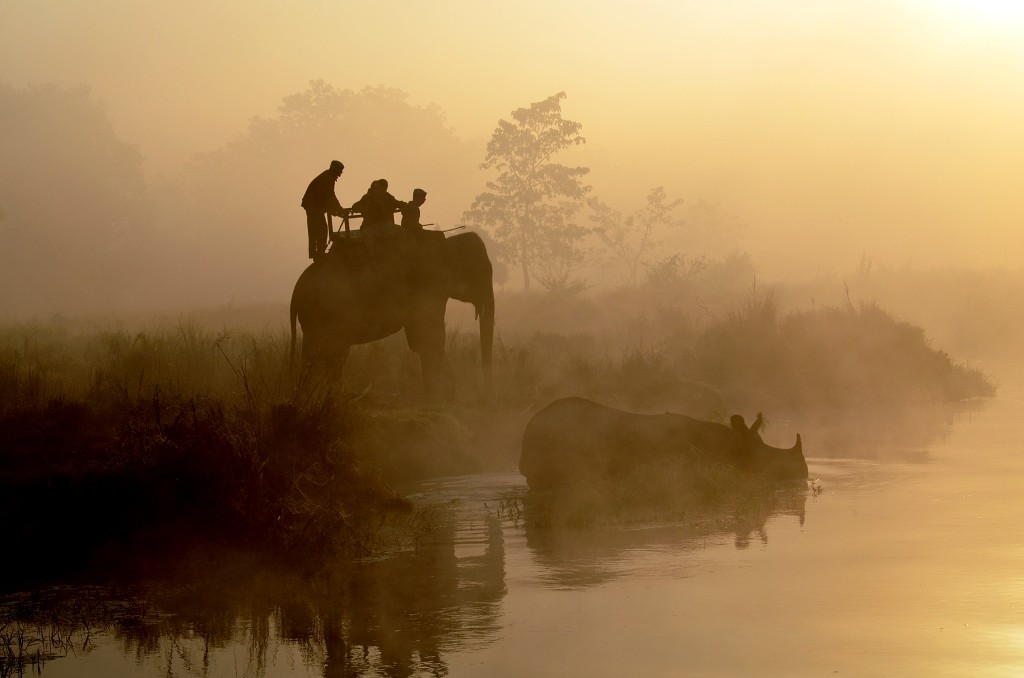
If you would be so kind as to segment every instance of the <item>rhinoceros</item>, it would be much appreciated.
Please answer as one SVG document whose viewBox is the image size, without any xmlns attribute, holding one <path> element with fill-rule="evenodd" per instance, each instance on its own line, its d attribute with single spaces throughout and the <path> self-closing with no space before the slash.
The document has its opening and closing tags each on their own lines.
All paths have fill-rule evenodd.
<svg viewBox="0 0 1024 678">
<path fill-rule="evenodd" d="M 792 449 L 774 448 L 764 443 L 759 433 L 763 420 L 760 413 L 749 428 L 741 415 L 732 415 L 729 426 L 674 413 L 648 415 L 626 412 L 578 397 L 557 399 L 535 414 L 525 428 L 519 469 L 533 489 L 549 489 L 582 476 L 612 479 L 635 465 L 669 457 L 685 457 L 730 465 L 740 471 L 761 474 L 772 479 L 807 479 L 808 471 L 799 434 Z"/>
</svg>

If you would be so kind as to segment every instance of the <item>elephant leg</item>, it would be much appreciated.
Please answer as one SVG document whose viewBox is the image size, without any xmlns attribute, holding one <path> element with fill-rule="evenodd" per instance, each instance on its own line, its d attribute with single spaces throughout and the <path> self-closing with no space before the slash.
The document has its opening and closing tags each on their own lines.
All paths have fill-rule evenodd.
<svg viewBox="0 0 1024 678">
<path fill-rule="evenodd" d="M 454 386 L 455 382 L 453 369 L 444 351 L 439 352 L 433 351 L 419 352 L 426 396 L 431 399 L 440 397 L 445 400 L 453 400 L 455 393 Z"/>
<path fill-rule="evenodd" d="M 302 367 L 304 371 L 308 371 L 317 363 L 322 352 L 322 332 L 312 330 L 304 328 L 303 332 L 301 354 Z"/>
<path fill-rule="evenodd" d="M 435 398 L 439 395 L 446 399 L 454 398 L 454 372 L 445 352 L 445 334 L 444 313 L 447 301 L 445 300 L 421 307 L 406 326 L 406 335 L 409 346 L 420 358 L 425 392 L 428 398 Z"/>
<path fill-rule="evenodd" d="M 346 344 L 338 346 L 332 346 L 331 336 L 329 332 L 317 329 L 317 330 L 305 332 L 303 338 L 302 358 L 303 368 L 307 370 L 312 369 L 323 369 L 329 371 L 337 371 L 339 378 L 350 351 L 350 346 Z"/>
</svg>

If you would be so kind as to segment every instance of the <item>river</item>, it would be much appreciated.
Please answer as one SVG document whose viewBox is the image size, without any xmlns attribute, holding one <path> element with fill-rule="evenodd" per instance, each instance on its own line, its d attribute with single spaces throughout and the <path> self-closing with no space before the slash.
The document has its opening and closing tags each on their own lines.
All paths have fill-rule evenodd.
<svg viewBox="0 0 1024 678">
<path fill-rule="evenodd" d="M 6 660 L 0 675 L 91 676 L 722 676 L 1020 676 L 1024 674 L 1024 418 L 1021 381 L 1003 382 L 999 397 L 974 408 L 944 409 L 929 425 L 893 436 L 865 436 L 856 444 L 819 430 L 802 431 L 813 483 L 808 489 L 788 490 L 770 513 L 755 520 L 726 517 L 726 527 L 699 528 L 687 520 L 585 530 L 539 530 L 524 512 L 525 481 L 516 472 L 443 479 L 425 485 L 416 500 L 441 506 L 449 519 L 412 550 L 343 567 L 290 572 L 198 559 L 181 566 L 187 581 L 176 586 L 117 588 L 71 584 L 5 597 L 0 647 L 25 647 L 23 665 Z M 870 421 L 849 426 L 870 432 Z M 789 431 L 765 439 L 787 441 Z"/>
</svg>

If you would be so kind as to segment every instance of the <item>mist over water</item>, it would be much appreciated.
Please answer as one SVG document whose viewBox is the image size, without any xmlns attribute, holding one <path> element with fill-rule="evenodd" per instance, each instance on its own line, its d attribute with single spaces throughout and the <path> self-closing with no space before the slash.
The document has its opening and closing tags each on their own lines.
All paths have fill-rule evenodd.
<svg viewBox="0 0 1024 678">
<path fill-rule="evenodd" d="M 427 11 L 385 2 L 345 8 L 327 3 L 286 10 L 187 3 L 171 8 L 119 2 L 87 10 L 57 2 L 7 3 L 2 11 L 0 75 L 5 130 L 0 198 L 5 288 L 20 290 L 5 300 L 4 311 L 16 314 L 190 307 L 283 300 L 303 263 L 301 193 L 307 180 L 336 156 L 348 165 L 338 195 L 349 206 L 375 178 L 386 177 L 401 199 L 422 185 L 430 190 L 425 216 L 443 227 L 455 226 L 489 177 L 478 168 L 489 133 L 510 111 L 565 90 L 565 117 L 582 123 L 587 143 L 570 151 L 566 164 L 589 167 L 593 196 L 626 215 L 640 208 L 654 186 L 685 202 L 675 215 L 686 223 L 662 236 L 662 255 L 717 256 L 737 247 L 752 254 L 762 281 L 852 274 L 864 256 L 887 268 L 994 267 L 1019 272 L 1022 160 L 1020 70 L 1024 57 L 1015 33 L 1023 19 L 1005 3 L 909 2 L 788 5 L 784 10 L 749 2 L 714 8 L 644 1 L 627 13 L 613 7 L 578 8 L 566 3 L 468 12 L 457 2 L 437 3 Z M 622 275 L 597 267 L 584 275 L 591 285 L 615 286 Z M 709 243 L 701 231 L 727 237 Z"/>
<path fill-rule="evenodd" d="M 414 551 L 355 563 L 336 563 L 312 574 L 229 556 L 180 555 L 161 565 L 147 564 L 150 578 L 133 587 L 48 590 L 34 596 L 4 597 L 4 629 L 51 624 L 86 651 L 55 648 L 42 665 L 42 676 L 141 675 L 442 675 L 558 675 L 567 671 L 592 675 L 724 675 L 813 676 L 834 672 L 863 676 L 889 671 L 909 676 L 1013 676 L 1021 667 L 1018 568 L 1021 545 L 1014 527 L 1021 517 L 1015 491 L 1022 427 L 1018 381 L 991 405 L 957 416 L 930 439 L 853 442 L 839 458 L 811 457 L 810 468 L 821 491 L 781 490 L 769 504 L 668 523 L 594 530 L 540 529 L 519 475 L 490 474 L 426 482 L 414 496 L 417 502 L 447 507 L 444 525 Z M 816 443 L 825 437 L 815 431 L 806 437 Z"/>
<path fill-rule="evenodd" d="M 1024 13 L 1011 3 L 960 0 L 714 4 L 646 0 L 623 7 L 533 0 L 488 8 L 461 1 L 269 4 L 0 2 L 0 509 L 12 547 L 0 561 L 0 676 L 553 675 L 1018 675 L 1024 665 L 1020 560 L 1021 341 L 1024 337 L 1024 88 Z M 334 248 L 325 266 L 352 264 L 386 282 L 406 281 L 404 265 L 436 247 L 480 238 L 493 267 L 494 306 L 463 285 L 425 326 L 352 346 L 342 372 L 294 370 L 313 336 L 329 360 L 345 352 L 333 315 L 317 336 L 317 279 L 291 355 L 288 301 L 309 260 L 303 190 L 336 159 L 345 165 L 334 192 L 347 209 L 381 179 L 401 202 L 425 190 L 419 219 L 434 241 L 376 241 L 382 256 L 358 258 L 369 234 Z M 714 464 L 698 468 L 625 442 L 628 463 L 600 482 L 579 481 L 554 499 L 529 487 L 519 469 L 525 427 L 540 409 L 568 396 L 639 414 L 686 413 L 713 429 L 740 414 L 770 446 L 789 449 L 799 433 L 811 478 L 786 486 L 766 485 Z M 502 183 L 547 143 L 554 148 L 541 190 Z M 352 293 L 334 308 L 384 318 L 389 304 Z M 481 308 L 494 310 L 493 373 L 485 347 Z M 429 370 L 452 380 L 444 401 L 433 400 Z M 515 144 L 549 123 L 545 142 Z M 566 423 L 563 440 L 586 438 Z M 520 203 L 544 192 L 532 213 Z"/>
</svg>

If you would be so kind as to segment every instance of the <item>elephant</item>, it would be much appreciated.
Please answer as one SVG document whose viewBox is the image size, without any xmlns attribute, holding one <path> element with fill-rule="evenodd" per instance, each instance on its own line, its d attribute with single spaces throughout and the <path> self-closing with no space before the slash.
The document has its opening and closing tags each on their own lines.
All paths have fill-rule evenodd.
<svg viewBox="0 0 1024 678">
<path fill-rule="evenodd" d="M 761 474 L 774 480 L 807 479 L 808 470 L 799 433 L 794 447 L 787 449 L 770 447 L 764 443 L 759 433 L 763 420 L 760 414 L 748 429 L 742 416 L 733 414 L 729 426 L 674 413 L 648 415 L 626 412 L 582 398 L 571 397 L 555 400 L 532 417 L 525 428 L 519 467 L 531 489 L 551 489 L 582 479 L 610 480 L 620 476 L 634 463 L 683 456 L 728 465 L 737 470 Z"/>
<path fill-rule="evenodd" d="M 428 397 L 454 394 L 453 371 L 445 353 L 445 315 L 448 298 L 473 303 L 479 326 L 484 388 L 489 392 L 492 384 L 492 351 L 495 309 L 492 266 L 484 242 L 477 233 L 467 232 L 447 237 L 439 231 L 410 231 L 394 226 L 361 237 L 337 238 L 329 252 L 304 270 L 295 284 L 290 305 L 291 353 L 294 359 L 297 319 L 303 335 L 302 362 L 304 370 L 321 365 L 343 366 L 351 346 L 382 339 L 404 328 L 409 346 L 420 358 L 424 386 Z"/>
</svg>

